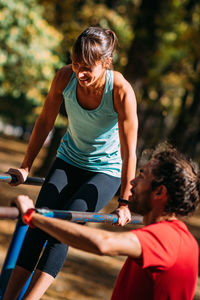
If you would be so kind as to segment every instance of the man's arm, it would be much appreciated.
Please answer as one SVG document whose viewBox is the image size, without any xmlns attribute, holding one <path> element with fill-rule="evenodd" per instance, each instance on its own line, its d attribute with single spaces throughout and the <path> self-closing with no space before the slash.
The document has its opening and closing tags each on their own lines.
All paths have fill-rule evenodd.
<svg viewBox="0 0 200 300">
<path fill-rule="evenodd" d="M 106 255 L 111 256 L 120 255 L 129 256 L 135 258 L 139 258 L 141 255 L 141 248 L 140 243 L 138 239 L 134 233 L 130 232 L 110 232 L 105 230 L 93 228 L 86 226 L 79 225 L 68 221 L 45 217 L 34 212 L 31 222 L 32 225 L 42 230 L 51 235 L 55 238 L 68 245 L 81 250 L 95 254 L 100 255 Z"/>
<path fill-rule="evenodd" d="M 95 254 L 100 255 L 110 255 L 108 256 L 120 255 L 129 256 L 133 258 L 139 258 L 142 252 L 140 243 L 136 235 L 132 232 L 125 232 L 121 233 L 117 232 L 111 232 L 86 226 L 81 225 L 64 220 L 46 217 L 34 212 L 31 219 L 31 225 L 38 228 L 51 235 L 55 238 L 68 245 L 81 250 Z M 20 195 L 13 200 L 18 207 L 21 213 L 23 221 L 28 209 L 34 208 L 33 202 L 28 196 Z"/>
</svg>

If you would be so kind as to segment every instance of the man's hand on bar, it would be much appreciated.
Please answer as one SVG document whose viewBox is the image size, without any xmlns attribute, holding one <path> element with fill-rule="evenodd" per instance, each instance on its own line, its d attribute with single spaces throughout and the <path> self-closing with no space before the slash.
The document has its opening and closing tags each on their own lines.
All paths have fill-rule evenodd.
<svg viewBox="0 0 200 300">
<path fill-rule="evenodd" d="M 33 201 L 26 195 L 18 195 L 18 196 L 12 199 L 11 203 L 12 207 L 14 205 L 18 207 L 22 216 L 26 213 L 28 209 L 33 208 L 35 208 Z"/>
</svg>

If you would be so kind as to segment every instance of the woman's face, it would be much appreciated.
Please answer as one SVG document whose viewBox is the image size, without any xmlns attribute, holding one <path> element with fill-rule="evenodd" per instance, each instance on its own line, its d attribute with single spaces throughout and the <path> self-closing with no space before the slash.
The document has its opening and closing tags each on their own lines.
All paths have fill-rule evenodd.
<svg viewBox="0 0 200 300">
<path fill-rule="evenodd" d="M 75 73 L 79 83 L 81 87 L 93 87 L 91 86 L 96 84 L 95 83 L 104 79 L 104 74 L 106 69 L 102 62 L 100 61 L 95 64 L 96 65 L 89 66 L 84 63 L 76 62 L 72 60 L 72 68 Z"/>
</svg>

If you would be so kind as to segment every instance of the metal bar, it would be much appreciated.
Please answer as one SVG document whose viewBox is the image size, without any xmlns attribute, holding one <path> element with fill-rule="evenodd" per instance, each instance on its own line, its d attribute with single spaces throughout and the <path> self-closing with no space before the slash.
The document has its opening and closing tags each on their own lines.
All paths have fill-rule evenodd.
<svg viewBox="0 0 200 300">
<path fill-rule="evenodd" d="M 79 223 L 80 222 L 85 222 L 104 223 L 116 223 L 118 220 L 118 215 L 116 214 L 108 214 L 104 213 L 88 212 L 68 211 L 57 210 L 39 209 L 37 209 L 38 213 L 39 213 L 45 216 L 53 218 L 65 219 L 70 221 L 73 222 Z M 135 224 L 142 223 L 142 217 L 140 216 L 132 216 L 131 220 L 128 224 Z"/>
<path fill-rule="evenodd" d="M 0 300 L 2 299 L 6 289 L 12 271 L 15 267 L 18 256 L 20 252 L 23 241 L 25 237 L 27 228 L 28 226 L 23 224 L 21 220 L 19 220 L 16 226 L 16 228 L 10 245 L 7 254 L 1 273 L 0 278 Z M 96 213 L 87 212 L 65 211 L 55 210 L 41 209 L 37 209 L 37 213 L 39 213 L 47 217 L 63 219 L 79 223 L 79 222 L 83 223 L 87 222 L 106 223 L 116 223 L 118 219 L 118 216 L 114 214 Z M 0 218 L 4 218 L 15 219 L 20 216 L 19 209 L 15 207 L 0 207 Z M 133 216 L 129 224 L 138 224 L 142 223 L 142 216 Z M 16 299 L 21 300 L 24 294 L 26 291 L 27 287 L 30 282 L 30 277 L 26 285 L 22 290 L 18 298 Z"/>
<path fill-rule="evenodd" d="M 34 177 L 27 177 L 27 180 L 23 183 L 29 185 L 41 186 L 44 182 L 44 178 Z"/>
<path fill-rule="evenodd" d="M 19 209 L 16 207 L 0 207 L 0 219 L 16 219 L 19 215 Z"/>
<path fill-rule="evenodd" d="M 45 216 L 53 218 L 56 218 L 68 220 L 72 222 L 76 222 L 77 223 L 81 222 L 108 223 L 116 223 L 118 220 L 118 216 L 115 214 L 96 213 L 92 212 L 86 212 L 70 211 L 54 210 L 44 209 L 40 208 L 42 209 L 37 209 L 37 213 L 39 213 Z M 19 215 L 19 210 L 15 207 L 0 207 L 0 218 L 6 219 L 4 218 L 14 219 L 18 217 Z M 128 224 L 135 224 L 142 223 L 142 217 L 140 216 L 132 216 L 131 220 Z"/>
<path fill-rule="evenodd" d="M 27 177 L 26 181 L 23 184 L 31 185 L 40 186 L 44 183 L 44 178 L 36 177 Z M 5 174 L 0 174 L 0 182 L 11 183 L 15 183 L 17 181 L 17 177 L 15 175 Z"/>
</svg>

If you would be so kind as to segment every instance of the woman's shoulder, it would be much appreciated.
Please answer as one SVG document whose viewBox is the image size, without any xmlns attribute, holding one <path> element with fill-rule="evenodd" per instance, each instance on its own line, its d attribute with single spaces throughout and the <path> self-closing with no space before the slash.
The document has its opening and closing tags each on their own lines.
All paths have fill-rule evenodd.
<svg viewBox="0 0 200 300">
<path fill-rule="evenodd" d="M 131 85 L 125 78 L 122 73 L 121 73 L 117 71 L 113 71 L 113 76 L 114 80 L 113 81 L 113 85 L 114 89 L 119 90 L 125 90 L 129 89 L 127 90 L 132 89 Z"/>
<path fill-rule="evenodd" d="M 68 83 L 73 73 L 72 66 L 70 65 L 66 65 L 64 66 L 60 69 L 57 72 L 55 76 L 54 81 L 55 82 L 57 87 L 63 91 Z"/>
<path fill-rule="evenodd" d="M 70 79 L 73 72 L 71 63 L 70 65 L 66 65 L 62 67 L 62 68 L 57 71 L 56 76 L 57 77 L 61 80 L 63 80 Z"/>
<path fill-rule="evenodd" d="M 128 111 L 128 114 L 132 114 L 134 121 L 135 122 L 137 122 L 136 118 L 136 99 L 134 91 L 131 85 L 124 77 L 120 72 L 114 71 L 113 89 L 114 97 L 114 105 L 116 112 L 121 113 Z"/>
</svg>

